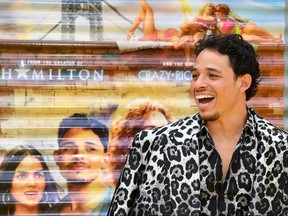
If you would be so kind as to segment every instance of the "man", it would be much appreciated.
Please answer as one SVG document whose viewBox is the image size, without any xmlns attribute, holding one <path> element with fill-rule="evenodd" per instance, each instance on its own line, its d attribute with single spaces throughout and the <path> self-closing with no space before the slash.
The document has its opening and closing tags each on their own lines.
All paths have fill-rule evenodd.
<svg viewBox="0 0 288 216">
<path fill-rule="evenodd" d="M 103 181 L 105 168 L 108 166 L 109 156 L 104 153 L 107 151 L 109 134 L 108 128 L 93 117 L 85 114 L 77 114 L 77 113 L 65 119 L 60 123 L 58 134 L 58 140 L 59 150 L 55 150 L 54 155 L 56 163 L 59 167 L 62 175 L 67 181 L 67 185 L 68 195 L 52 208 L 48 213 L 55 213 L 55 215 L 106 215 L 112 197 L 113 191 L 111 187 L 107 187 Z"/>
<path fill-rule="evenodd" d="M 195 49 L 196 57 L 195 64 L 192 70 L 191 92 L 199 109 L 199 113 L 167 125 L 155 129 L 143 131 L 136 135 L 123 170 L 107 215 L 236 215 L 288 215 L 288 156 L 287 133 L 274 126 L 247 107 L 246 102 L 256 94 L 259 83 L 259 67 L 253 47 L 238 35 L 220 35 L 207 37 L 198 42 Z"/>
</svg>

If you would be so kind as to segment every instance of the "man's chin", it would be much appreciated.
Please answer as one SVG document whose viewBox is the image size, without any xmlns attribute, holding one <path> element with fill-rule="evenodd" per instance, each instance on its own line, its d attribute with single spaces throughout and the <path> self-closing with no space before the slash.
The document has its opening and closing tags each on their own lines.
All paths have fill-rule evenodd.
<svg viewBox="0 0 288 216">
<path fill-rule="evenodd" d="M 217 120 L 220 116 L 219 113 L 209 114 L 201 114 L 200 112 L 200 116 L 202 120 L 207 121 L 213 121 Z"/>
</svg>

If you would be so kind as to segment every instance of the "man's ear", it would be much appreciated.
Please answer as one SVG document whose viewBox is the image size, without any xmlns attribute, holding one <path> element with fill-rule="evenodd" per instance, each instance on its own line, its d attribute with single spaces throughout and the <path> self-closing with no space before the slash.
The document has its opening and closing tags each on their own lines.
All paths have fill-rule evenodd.
<svg viewBox="0 0 288 216">
<path fill-rule="evenodd" d="M 252 78 L 250 74 L 243 74 L 245 75 L 241 76 L 240 90 L 243 92 L 244 92 L 250 87 L 252 82 Z"/>
<path fill-rule="evenodd" d="M 54 150 L 53 154 L 54 158 L 54 160 L 57 166 L 59 166 L 59 164 L 61 161 L 61 156 L 58 150 Z"/>
<path fill-rule="evenodd" d="M 110 167 L 111 163 L 111 157 L 110 153 L 105 153 L 102 155 L 101 162 L 101 168 L 104 170 L 108 169 Z"/>
<path fill-rule="evenodd" d="M 111 162 L 111 154 L 109 153 L 105 153 L 103 156 L 103 161 L 105 166 L 107 167 L 107 164 L 109 166 Z"/>
</svg>

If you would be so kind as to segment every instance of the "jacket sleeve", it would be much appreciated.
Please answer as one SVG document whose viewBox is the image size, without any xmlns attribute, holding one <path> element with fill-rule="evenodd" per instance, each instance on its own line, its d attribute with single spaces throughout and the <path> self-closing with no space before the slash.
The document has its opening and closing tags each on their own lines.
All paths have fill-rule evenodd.
<svg viewBox="0 0 288 216">
<path fill-rule="evenodd" d="M 142 162 L 143 160 L 143 155 L 141 150 L 140 139 L 140 132 L 136 135 L 134 139 L 126 160 L 124 167 L 119 178 L 118 184 L 115 190 L 108 212 L 108 216 L 123 215 L 128 215 L 135 201 L 135 197 L 137 193 L 138 189 L 139 181 L 141 177 L 144 166 Z"/>
</svg>

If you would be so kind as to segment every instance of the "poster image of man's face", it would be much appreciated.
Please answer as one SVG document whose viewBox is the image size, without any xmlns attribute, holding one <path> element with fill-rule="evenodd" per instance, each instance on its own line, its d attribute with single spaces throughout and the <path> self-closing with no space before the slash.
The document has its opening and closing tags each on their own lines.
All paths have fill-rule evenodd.
<svg viewBox="0 0 288 216">
<path fill-rule="evenodd" d="M 54 158 L 57 164 L 60 169 L 62 175 L 67 181 L 67 183 L 78 184 L 83 184 L 92 182 L 98 179 L 101 175 L 101 171 L 104 167 L 107 159 L 104 151 L 104 147 L 98 135 L 94 133 L 91 129 L 71 128 L 65 133 L 63 138 L 59 144 L 59 150 L 54 150 Z"/>
</svg>

